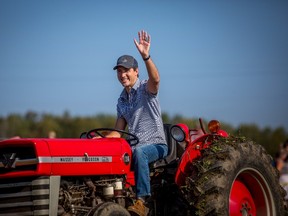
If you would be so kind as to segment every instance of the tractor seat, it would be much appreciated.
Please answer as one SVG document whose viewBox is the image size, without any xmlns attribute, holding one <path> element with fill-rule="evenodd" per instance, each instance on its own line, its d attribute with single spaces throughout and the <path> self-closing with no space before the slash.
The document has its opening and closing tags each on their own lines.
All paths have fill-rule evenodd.
<svg viewBox="0 0 288 216">
<path fill-rule="evenodd" d="M 176 160 L 177 156 L 177 142 L 172 138 L 170 133 L 170 129 L 172 125 L 170 124 L 164 124 L 164 130 L 168 147 L 168 153 L 166 157 L 162 159 L 160 159 L 150 164 L 149 166 L 153 169 L 167 165 Z"/>
</svg>

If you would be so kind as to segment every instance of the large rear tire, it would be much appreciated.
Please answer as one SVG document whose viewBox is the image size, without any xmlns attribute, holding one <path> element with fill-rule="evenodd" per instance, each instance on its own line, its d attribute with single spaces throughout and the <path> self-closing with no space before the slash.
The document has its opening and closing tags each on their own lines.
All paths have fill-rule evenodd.
<svg viewBox="0 0 288 216">
<path fill-rule="evenodd" d="M 194 214 L 199 216 L 210 215 L 219 215 L 241 216 L 241 215 L 254 216 L 258 215 L 265 216 L 280 216 L 285 215 L 284 202 L 285 193 L 283 189 L 279 184 L 279 173 L 272 165 L 272 157 L 268 155 L 263 147 L 252 142 L 247 142 L 240 139 L 232 138 L 226 138 L 217 141 L 207 148 L 202 150 L 202 157 L 193 163 L 191 167 L 192 174 L 186 178 L 186 186 L 183 190 L 188 202 L 191 204 Z"/>
</svg>

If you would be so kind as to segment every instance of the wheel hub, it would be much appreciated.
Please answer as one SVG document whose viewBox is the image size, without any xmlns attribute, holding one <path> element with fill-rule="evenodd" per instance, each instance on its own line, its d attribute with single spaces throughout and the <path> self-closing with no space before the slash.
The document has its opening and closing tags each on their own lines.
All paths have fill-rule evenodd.
<svg viewBox="0 0 288 216">
<path fill-rule="evenodd" d="M 236 179 L 234 182 L 233 187 L 231 191 L 230 198 L 230 215 L 233 216 L 238 216 L 239 214 L 243 216 L 254 216 L 256 212 L 256 209 L 254 201 L 252 196 L 250 192 L 243 182 L 239 181 L 241 180 Z"/>
<path fill-rule="evenodd" d="M 249 213 L 251 213 L 251 206 L 247 203 L 249 202 L 244 202 L 246 203 L 242 203 L 242 207 L 240 211 L 242 215 L 243 216 L 251 216 L 253 215 Z"/>
</svg>

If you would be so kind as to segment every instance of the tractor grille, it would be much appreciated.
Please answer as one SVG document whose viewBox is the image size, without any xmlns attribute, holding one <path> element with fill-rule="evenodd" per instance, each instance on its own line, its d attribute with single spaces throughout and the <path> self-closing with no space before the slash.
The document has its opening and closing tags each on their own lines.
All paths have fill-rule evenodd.
<svg viewBox="0 0 288 216">
<path fill-rule="evenodd" d="M 49 191 L 50 181 L 49 177 L 41 177 L 35 178 L 8 179 L 0 179 L 0 216 L 17 216 L 24 215 L 22 216 L 35 215 L 43 216 L 45 215 L 49 216 Z"/>
<path fill-rule="evenodd" d="M 14 146 L 6 146 L 0 149 L 0 174 L 10 173 L 22 171 L 33 171 L 37 169 L 38 159 L 37 159 L 33 145 L 21 146 L 16 146 L 12 145 Z"/>
</svg>

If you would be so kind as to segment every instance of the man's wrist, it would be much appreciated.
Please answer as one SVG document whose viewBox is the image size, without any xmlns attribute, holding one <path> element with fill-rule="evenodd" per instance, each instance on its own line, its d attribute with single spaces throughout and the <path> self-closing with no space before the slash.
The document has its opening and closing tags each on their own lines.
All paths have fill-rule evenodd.
<svg viewBox="0 0 288 216">
<path fill-rule="evenodd" d="M 149 60 L 151 56 L 149 54 L 148 57 L 142 59 L 145 61 L 148 61 Z"/>
</svg>

